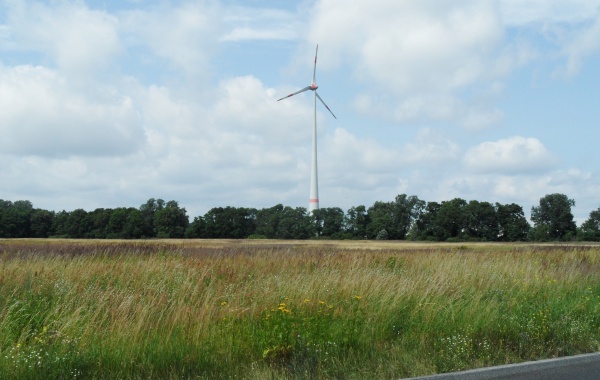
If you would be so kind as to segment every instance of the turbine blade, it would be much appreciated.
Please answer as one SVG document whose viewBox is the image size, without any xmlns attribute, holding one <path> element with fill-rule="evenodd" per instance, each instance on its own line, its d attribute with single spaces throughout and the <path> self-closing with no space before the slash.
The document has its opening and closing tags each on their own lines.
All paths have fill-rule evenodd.
<svg viewBox="0 0 600 380">
<path fill-rule="evenodd" d="M 311 86 L 308 86 L 300 90 L 286 96 L 277 100 L 278 101 L 288 98 L 303 92 L 311 89 Z"/>
<path fill-rule="evenodd" d="M 315 94 L 318 98 L 323 104 L 332 115 L 336 120 L 337 118 L 323 100 L 318 94 L 315 90 Z"/>
<path fill-rule="evenodd" d="M 318 47 L 318 43 L 316 47 L 315 57 L 313 73 L 312 83 L 315 84 L 316 82 L 316 67 L 317 63 Z"/>
</svg>

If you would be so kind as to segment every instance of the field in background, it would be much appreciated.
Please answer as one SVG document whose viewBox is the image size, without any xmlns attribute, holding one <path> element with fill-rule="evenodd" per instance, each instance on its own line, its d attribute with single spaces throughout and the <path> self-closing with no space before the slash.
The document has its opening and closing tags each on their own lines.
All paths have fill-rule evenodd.
<svg viewBox="0 0 600 380">
<path fill-rule="evenodd" d="M 468 244 L 441 244 L 365 241 L 337 242 L 328 241 L 202 240 L 127 241 L 78 240 L 0 240 L 0 373 L 20 379 L 67 378 L 399 378 L 595 351 L 600 350 L 600 246 L 590 245 Z"/>
</svg>

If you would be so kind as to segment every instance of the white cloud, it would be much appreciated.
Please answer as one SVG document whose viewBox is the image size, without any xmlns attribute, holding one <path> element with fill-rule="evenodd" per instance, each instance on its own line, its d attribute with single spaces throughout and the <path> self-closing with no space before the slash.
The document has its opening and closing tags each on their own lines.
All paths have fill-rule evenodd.
<svg viewBox="0 0 600 380">
<path fill-rule="evenodd" d="M 236 42 L 248 40 L 292 40 L 297 38 L 296 34 L 290 31 L 284 31 L 273 29 L 272 30 L 266 29 L 254 29 L 246 27 L 239 27 L 234 29 L 226 35 L 221 38 L 222 41 L 232 41 Z"/>
<path fill-rule="evenodd" d="M 430 128 L 422 128 L 413 140 L 402 144 L 386 143 L 370 138 L 359 137 L 338 126 L 331 135 L 326 135 L 320 141 L 319 150 L 319 174 L 322 185 L 320 197 L 324 204 L 346 208 L 363 204 L 369 206 L 376 200 L 385 201 L 393 199 L 397 194 L 404 193 L 414 194 L 420 197 L 439 196 L 439 192 L 443 187 L 443 178 L 455 168 L 460 157 L 460 150 L 457 145 L 438 131 Z"/>
<path fill-rule="evenodd" d="M 394 169 L 401 160 L 400 154 L 394 150 L 383 146 L 373 139 L 361 139 L 342 128 L 338 127 L 333 132 L 333 134 L 325 136 L 321 144 L 322 158 L 323 165 L 336 177 L 347 175 L 356 179 L 352 180 L 357 186 L 361 186 L 361 176 L 357 177 L 356 173 L 363 173 L 380 174 L 389 172 Z"/>
<path fill-rule="evenodd" d="M 497 12 L 491 1 L 472 1 L 457 3 L 442 3 L 431 1 L 409 2 L 386 1 L 375 7 L 368 1 L 354 2 L 352 6 L 341 0 L 330 0 L 320 2 L 314 23 L 313 40 L 329 44 L 359 59 L 360 74 L 365 75 L 398 94 L 404 94 L 414 91 L 427 91 L 438 89 L 444 92 L 470 84 L 484 75 L 488 56 L 502 40 L 503 32 Z"/>
<path fill-rule="evenodd" d="M 456 196 L 468 199 L 487 200 L 491 202 L 510 203 L 516 203 L 522 206 L 526 216 L 528 217 L 532 206 L 538 206 L 540 198 L 548 194 L 557 193 L 565 194 L 571 199 L 575 200 L 576 204 L 572 211 L 579 224 L 586 219 L 590 211 L 596 209 L 600 206 L 596 195 L 600 189 L 599 177 L 594 178 L 594 174 L 575 169 L 567 170 L 554 170 L 536 174 L 499 175 L 495 174 L 474 175 L 468 175 L 460 179 L 454 179 L 454 183 L 449 183 L 448 186 L 454 188 Z"/>
<path fill-rule="evenodd" d="M 262 82 L 251 76 L 228 78 L 212 89 L 212 98 L 208 101 L 201 97 L 183 97 L 168 86 L 145 86 L 131 79 L 127 86 L 142 115 L 147 141 L 132 157 L 126 173 L 121 170 L 114 174 L 124 180 L 130 188 L 138 189 L 140 193 L 151 187 L 157 192 L 182 194 L 178 199 L 182 203 L 187 199 L 189 204 L 233 205 L 251 207 L 279 202 L 286 203 L 286 199 L 301 195 L 304 182 L 308 183 L 311 127 L 312 122 L 310 102 L 304 102 L 305 98 L 297 97 L 298 104 L 277 102 L 274 89 L 265 87 Z"/>
<path fill-rule="evenodd" d="M 460 153 L 460 149 L 456 143 L 449 139 L 439 132 L 429 128 L 424 128 L 419 131 L 414 142 L 407 143 L 402 149 L 402 155 L 405 162 L 414 164 L 416 163 L 428 165 L 435 165 L 441 163 L 447 164 L 458 159 Z"/>
<path fill-rule="evenodd" d="M 70 75 L 88 76 L 95 70 L 109 66 L 117 54 L 122 51 L 117 31 L 118 22 L 116 17 L 101 11 L 91 10 L 82 2 L 58 2 L 50 6 L 39 2 L 19 1 L 9 3 L 8 14 L 10 38 L 15 40 L 9 46 L 18 50 L 42 52 L 61 70 L 68 71 Z"/>
<path fill-rule="evenodd" d="M 512 0 L 500 0 L 500 9 L 502 10 L 503 22 L 508 25 L 517 26 L 535 23 L 577 23 L 589 19 L 590 15 L 596 14 L 600 9 L 600 1 L 598 0 L 523 0 L 516 1 Z"/>
<path fill-rule="evenodd" d="M 129 11 L 121 14 L 121 30 L 129 46 L 133 48 L 142 46 L 148 48 L 151 54 L 145 58 L 150 60 L 158 58 L 166 61 L 176 70 L 183 70 L 185 74 L 191 78 L 198 78 L 208 79 L 209 61 L 217 41 L 215 35 L 219 33 L 219 20 L 221 15 L 216 7 L 206 2 L 194 3 L 185 3 L 178 7 L 172 7 L 165 4 L 151 9 Z"/>
<path fill-rule="evenodd" d="M 482 129 L 493 125 L 497 125 L 501 123 L 503 119 L 503 112 L 498 109 L 490 109 L 484 108 L 482 109 L 473 108 L 465 110 L 465 114 L 462 119 L 461 124 L 468 129 L 475 130 Z"/>
<path fill-rule="evenodd" d="M 277 102 L 276 91 L 275 89 L 265 87 L 260 80 L 251 76 L 243 76 L 228 79 L 222 82 L 217 90 L 218 96 L 216 104 L 212 112 L 215 121 L 224 128 L 238 133 L 242 133 L 273 144 L 292 143 L 301 139 L 307 140 L 312 134 L 312 102 L 302 95 L 285 101 Z M 277 93 L 282 94 L 286 92 L 280 89 Z"/>
<path fill-rule="evenodd" d="M 473 171 L 481 173 L 492 173 L 513 174 L 534 172 L 546 170 L 552 168 L 557 161 L 547 150 L 540 141 L 535 138 L 527 138 L 519 136 L 513 137 L 492 142 L 485 142 L 468 150 L 464 157 L 464 162 L 467 168 Z"/>
<path fill-rule="evenodd" d="M 131 98 L 112 89 L 100 86 L 89 94 L 85 94 L 73 89 L 66 78 L 51 69 L 24 65 L 13 68 L 0 67 L 0 129 L 2 136 L 0 140 L 0 152 L 21 155 L 56 156 L 81 155 L 121 155 L 133 153 L 145 140 L 135 107 Z"/>
<path fill-rule="evenodd" d="M 223 41 L 238 42 L 252 40 L 294 40 L 298 38 L 298 31 L 300 23 L 296 14 L 282 10 L 276 9 L 266 9 L 243 7 L 233 7 L 226 10 L 223 20 L 224 28 L 228 31 L 219 39 Z"/>
<path fill-rule="evenodd" d="M 578 73 L 583 60 L 589 56 L 600 51 L 600 0 L 573 0 L 569 1 L 553 0 L 525 0 L 521 1 L 501 0 L 500 5 L 503 21 L 506 26 L 523 30 L 533 31 L 558 48 L 556 50 L 566 58 L 565 66 L 556 71 L 571 77 Z M 555 52 L 547 53 L 542 58 L 553 59 Z"/>
<path fill-rule="evenodd" d="M 361 186 L 361 178 L 369 178 L 372 174 L 385 175 L 390 175 L 394 178 L 416 166 L 434 167 L 442 163 L 448 164 L 458 159 L 460 150 L 456 144 L 438 132 L 429 128 L 425 128 L 419 131 L 415 139 L 402 145 L 385 146 L 376 140 L 368 138 L 359 138 L 343 128 L 337 127 L 331 135 L 326 135 L 320 146 L 323 157 L 330 172 L 336 176 L 347 176 L 352 179 L 353 185 Z M 372 180 L 369 180 L 369 184 L 373 185 Z"/>
<path fill-rule="evenodd" d="M 600 12 L 599 12 L 592 24 L 588 27 L 576 33 L 568 43 L 567 42 L 563 48 L 563 53 L 567 56 L 566 71 L 567 75 L 573 76 L 579 72 L 582 65 L 582 61 L 589 56 L 600 51 Z"/>
<path fill-rule="evenodd" d="M 178 200 L 193 217 L 217 206 L 269 207 L 277 203 L 305 206 L 309 185 L 312 100 L 307 93 L 278 103 L 275 99 L 299 88 L 278 86 L 281 64 L 269 58 L 256 63 L 257 52 L 248 55 L 246 49 L 270 50 L 273 40 L 278 49 L 289 49 L 289 41 L 306 38 L 302 60 L 311 69 L 315 42 L 320 43 L 319 70 L 330 70 L 327 79 L 347 80 L 347 87 L 328 87 L 325 100 L 334 103 L 337 122 L 319 105 L 318 120 L 320 193 L 323 206 L 347 207 L 392 199 L 398 193 L 416 194 L 422 199 L 442 201 L 455 197 L 522 204 L 527 209 L 547 192 L 562 192 L 578 200 L 596 200 L 600 181 L 590 173 L 555 169 L 556 159 L 539 140 L 549 139 L 530 131 L 536 138 L 515 137 L 483 143 L 465 152 L 461 142 L 469 140 L 473 130 L 486 137 L 484 129 L 504 123 L 506 109 L 499 106 L 515 68 L 562 52 L 574 74 L 598 49 L 597 12 L 583 1 L 574 1 L 572 9 L 558 1 L 466 1 L 458 2 L 381 0 L 377 2 L 325 0 L 281 10 L 207 1 L 150 4 L 95 11 L 91 2 L 40 2 L 11 0 L 4 26 L 0 24 L 0 49 L 3 54 L 0 69 L 0 171 L 2 198 L 33 200 L 36 207 L 57 208 L 137 206 L 150 197 Z M 537 38 L 556 28 L 561 34 L 554 51 L 547 52 Z M 243 62 L 225 62 L 227 72 L 218 67 L 225 57 L 235 57 Z M 463 130 L 440 132 L 450 124 L 464 126 Z M 252 73 L 246 76 L 230 76 L 230 72 Z M 403 139 L 419 128 L 414 139 Z M 399 121 L 408 132 L 400 133 Z"/>
<path fill-rule="evenodd" d="M 390 98 L 383 109 L 397 120 L 403 121 L 424 118 L 448 120 L 461 120 L 470 115 L 469 124 L 475 120 L 492 121 L 489 117 L 472 117 L 481 107 L 474 108 L 462 100 L 458 92 L 468 88 L 476 83 L 489 81 L 490 87 L 499 72 L 496 62 L 502 57 L 514 52 L 502 49 L 504 34 L 499 11 L 493 1 L 474 1 L 452 2 L 422 1 L 416 2 L 380 1 L 376 7 L 369 1 L 355 1 L 351 5 L 341 0 L 324 0 L 317 3 L 310 39 L 327 46 L 330 55 L 337 56 L 337 60 L 329 59 L 329 65 L 339 64 L 343 61 L 354 61 L 356 69 L 355 75 L 362 82 L 374 88 L 373 92 L 380 90 L 384 95 L 375 100 L 365 96 L 358 102 L 363 104 L 362 111 L 368 111 L 366 104 L 380 103 L 387 93 Z M 495 111 L 483 110 L 485 116 Z M 504 59 L 504 64 L 515 60 Z"/>
</svg>

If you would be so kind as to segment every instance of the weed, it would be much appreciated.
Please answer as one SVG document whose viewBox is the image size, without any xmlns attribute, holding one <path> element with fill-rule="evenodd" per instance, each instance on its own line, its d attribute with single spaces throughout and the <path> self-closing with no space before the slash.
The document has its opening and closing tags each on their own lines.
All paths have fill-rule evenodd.
<svg viewBox="0 0 600 380">
<path fill-rule="evenodd" d="M 600 267 L 599 247 L 453 244 L 403 244 L 391 242 L 272 242 L 263 240 L 217 241 L 124 242 L 0 240 L 0 373 L 19 378 L 314 378 L 407 377 L 595 351 L 600 348 L 600 279 L 594 269 Z"/>
</svg>

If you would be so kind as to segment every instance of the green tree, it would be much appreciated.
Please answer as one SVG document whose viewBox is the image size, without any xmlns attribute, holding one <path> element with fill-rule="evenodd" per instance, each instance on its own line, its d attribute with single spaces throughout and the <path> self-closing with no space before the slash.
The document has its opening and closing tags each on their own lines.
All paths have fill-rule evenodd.
<svg viewBox="0 0 600 380">
<path fill-rule="evenodd" d="M 125 231 L 125 225 L 126 225 L 129 212 L 127 208 L 121 207 L 113 210 L 109 216 L 107 224 L 105 228 L 105 236 L 110 239 L 120 239 L 127 238 Z"/>
<path fill-rule="evenodd" d="M 322 208 L 313 211 L 311 217 L 312 217 L 314 226 L 317 236 L 324 237 L 330 237 L 339 236 L 344 231 L 344 213 L 342 209 L 337 207 L 330 208 Z"/>
<path fill-rule="evenodd" d="M 524 212 L 522 207 L 514 203 L 503 205 L 497 202 L 495 206 L 499 229 L 498 232 L 498 241 L 522 241 L 526 240 L 531 227 L 524 215 Z"/>
<path fill-rule="evenodd" d="M 394 216 L 394 206 L 392 202 L 387 202 L 377 201 L 367 210 L 369 221 L 367 228 L 367 237 L 370 239 L 376 239 L 381 230 L 386 230 L 386 236 L 391 239 L 394 239 L 395 235 L 390 235 L 390 231 L 394 230 L 393 226 Z"/>
<path fill-rule="evenodd" d="M 205 231 L 205 226 L 206 224 L 203 217 L 195 217 L 186 230 L 185 237 L 193 239 L 203 238 L 207 237 Z"/>
<path fill-rule="evenodd" d="M 346 230 L 352 237 L 360 239 L 365 239 L 367 236 L 367 227 L 369 223 L 369 219 L 366 208 L 363 204 L 359 206 L 350 208 L 347 213 L 345 222 Z"/>
<path fill-rule="evenodd" d="M 481 241 L 495 241 L 498 239 L 499 231 L 499 225 L 496 210 L 492 204 L 488 202 L 480 202 L 472 199 L 465 207 L 466 231 L 469 237 Z"/>
<path fill-rule="evenodd" d="M 384 229 L 383 229 L 379 231 L 375 239 L 376 240 L 388 240 L 389 238 L 389 236 L 386 230 Z"/>
<path fill-rule="evenodd" d="M 278 204 L 274 206 L 269 208 L 264 208 L 257 211 L 256 218 L 256 234 L 265 236 L 268 238 L 275 238 L 277 233 L 279 223 L 284 206 L 282 204 Z"/>
<path fill-rule="evenodd" d="M 441 206 L 440 203 L 434 201 L 432 202 L 428 202 L 424 210 L 414 224 L 410 234 L 413 240 L 418 240 L 437 241 L 446 239 L 444 230 L 438 225 L 437 221 Z"/>
<path fill-rule="evenodd" d="M 154 216 L 154 228 L 157 233 L 156 237 L 163 238 L 183 238 L 187 227 L 189 223 L 189 220 L 185 208 L 180 208 L 177 202 L 171 199 L 164 207 L 161 204 Z"/>
<path fill-rule="evenodd" d="M 287 206 L 282 209 L 278 223 L 278 227 L 274 238 L 283 239 L 307 239 L 315 235 L 311 218 L 305 207 L 298 207 L 294 208 Z"/>
<path fill-rule="evenodd" d="M 31 236 L 35 238 L 46 238 L 50 236 L 52 232 L 52 227 L 55 216 L 55 213 L 51 211 L 40 209 L 35 209 L 31 215 L 30 224 L 31 232 Z"/>
<path fill-rule="evenodd" d="M 154 220 L 156 212 L 162 210 L 164 207 L 164 200 L 160 199 L 157 200 L 151 197 L 146 203 L 140 206 L 139 210 L 141 214 L 141 223 L 140 227 L 141 231 L 141 236 L 146 238 L 157 237 L 157 232 L 155 226 Z"/>
<path fill-rule="evenodd" d="M 588 219 L 583 223 L 579 229 L 578 234 L 579 240 L 590 241 L 600 241 L 600 208 L 591 212 Z"/>
<path fill-rule="evenodd" d="M 58 237 L 68 237 L 68 228 L 69 214 L 66 210 L 62 210 L 56 214 L 52 225 L 51 236 Z"/>
<path fill-rule="evenodd" d="M 426 202 L 422 201 L 416 196 L 408 196 L 405 194 L 397 195 L 393 203 L 393 220 L 394 230 L 391 238 L 394 239 L 405 240 L 412 226 L 422 213 L 425 207 Z"/>
<path fill-rule="evenodd" d="M 91 231 L 91 224 L 89 219 L 87 219 L 87 212 L 82 209 L 77 209 L 67 214 L 68 216 L 66 223 L 66 233 L 67 237 L 72 238 L 84 238 L 89 231 Z"/>
<path fill-rule="evenodd" d="M 278 229 L 279 229 L 279 224 L 284 211 L 284 207 L 281 203 L 269 208 L 264 208 L 257 211 L 256 216 L 256 234 L 264 236 L 268 238 L 276 238 Z"/>
<path fill-rule="evenodd" d="M 256 214 L 256 234 L 264 236 L 268 238 L 283 239 L 306 239 L 315 235 L 311 216 L 307 213 L 306 209 L 301 207 L 293 208 L 279 204 L 270 208 L 258 210 Z"/>
<path fill-rule="evenodd" d="M 144 227 L 144 221 L 141 210 L 131 207 L 127 208 L 127 217 L 125 223 L 123 227 L 123 238 L 130 239 L 138 239 L 144 237 L 143 225 Z"/>
<path fill-rule="evenodd" d="M 532 207 L 531 212 L 531 216 L 534 226 L 531 236 L 536 240 L 546 241 L 549 240 L 570 240 L 575 237 L 577 230 L 573 215 L 571 212 L 571 207 L 575 206 L 575 201 L 562 194 L 554 193 L 556 194 L 549 194 L 541 198 L 539 206 Z"/>
<path fill-rule="evenodd" d="M 12 206 L 12 202 L 0 199 L 0 238 L 8 238 L 10 233 L 9 223 L 7 219 L 8 215 L 8 211 Z"/>
<path fill-rule="evenodd" d="M 369 224 L 367 228 L 367 234 L 370 239 L 376 238 L 380 231 L 386 230 L 389 239 L 396 240 L 405 240 L 412 226 L 424 210 L 425 202 L 414 196 L 407 196 L 406 194 L 396 195 L 394 202 L 375 202 L 373 206 L 368 209 Z"/>
<path fill-rule="evenodd" d="M 256 227 L 255 223 L 256 219 L 256 210 L 248 208 L 223 207 L 218 207 L 210 210 L 203 217 L 204 222 L 202 227 L 204 237 L 211 238 L 225 238 L 242 239 L 254 234 Z"/>
<path fill-rule="evenodd" d="M 85 221 L 84 220 L 85 225 L 89 226 L 89 230 L 87 230 L 84 237 L 89 238 L 103 239 L 107 237 L 107 229 L 113 210 L 111 209 L 98 208 L 91 212 L 88 212 Z"/>
<path fill-rule="evenodd" d="M 0 237 L 11 238 L 22 238 L 31 236 L 30 225 L 30 219 L 33 212 L 33 207 L 30 201 L 21 200 L 13 202 L 0 200 Z"/>
<path fill-rule="evenodd" d="M 455 198 L 449 201 L 443 201 L 440 206 L 437 216 L 435 220 L 437 236 L 436 236 L 439 241 L 444 241 L 450 239 L 465 239 L 468 235 L 466 231 L 468 223 L 468 216 L 466 212 L 467 202 L 463 199 L 459 198 Z"/>
</svg>

